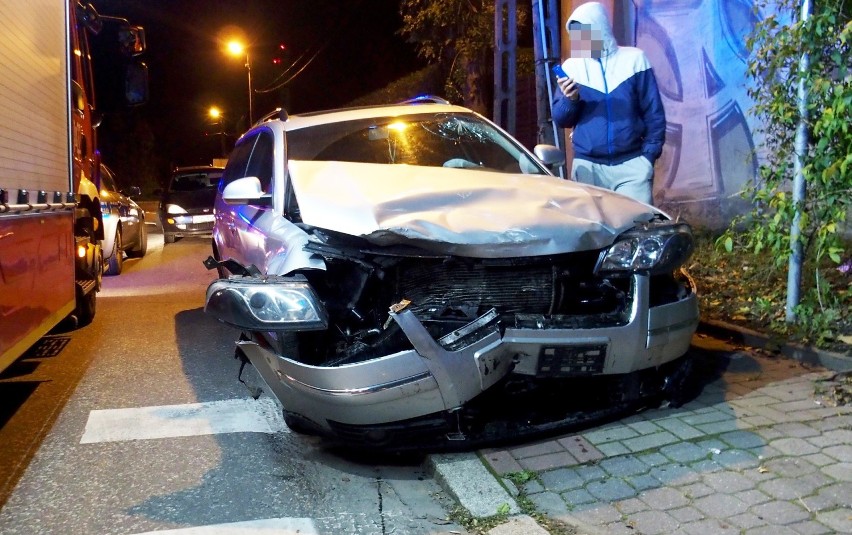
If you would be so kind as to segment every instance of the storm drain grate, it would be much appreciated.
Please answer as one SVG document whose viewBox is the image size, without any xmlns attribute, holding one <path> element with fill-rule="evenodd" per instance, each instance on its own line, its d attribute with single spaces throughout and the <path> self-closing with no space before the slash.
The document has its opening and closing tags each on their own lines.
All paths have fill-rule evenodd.
<svg viewBox="0 0 852 535">
<path fill-rule="evenodd" d="M 52 357 L 57 356 L 68 343 L 71 338 L 62 336 L 50 336 L 48 337 L 43 337 L 37 342 L 24 354 L 22 358 L 33 358 Z"/>
</svg>

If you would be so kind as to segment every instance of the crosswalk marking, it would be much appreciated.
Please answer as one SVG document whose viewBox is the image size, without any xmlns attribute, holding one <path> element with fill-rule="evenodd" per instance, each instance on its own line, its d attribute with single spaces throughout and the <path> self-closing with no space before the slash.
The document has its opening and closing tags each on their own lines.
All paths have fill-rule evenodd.
<svg viewBox="0 0 852 535">
<path fill-rule="evenodd" d="M 309 518 L 274 518 L 268 519 L 203 526 L 138 533 L 134 535 L 261 535 L 265 534 L 286 535 L 314 535 L 318 533 L 313 521 Z"/>
<path fill-rule="evenodd" d="M 289 431 L 274 401 L 270 397 L 257 400 L 249 398 L 188 404 L 101 410 L 91 411 L 80 443 L 114 442 L 242 432 L 272 433 Z"/>
</svg>

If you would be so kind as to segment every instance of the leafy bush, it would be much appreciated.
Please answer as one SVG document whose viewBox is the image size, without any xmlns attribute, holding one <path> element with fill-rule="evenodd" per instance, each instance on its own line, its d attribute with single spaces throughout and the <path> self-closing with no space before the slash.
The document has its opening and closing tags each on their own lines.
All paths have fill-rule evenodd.
<svg viewBox="0 0 852 535">
<path fill-rule="evenodd" d="M 746 245 L 744 235 L 734 235 L 732 239 L 741 240 L 734 244 L 729 253 L 724 246 L 724 237 L 705 229 L 696 229 L 696 248 L 687 270 L 696 280 L 702 318 L 736 324 L 775 337 L 779 343 L 791 340 L 843 353 L 852 352 L 852 280 L 849 276 L 849 267 L 838 266 L 828 259 L 822 258 L 823 265 L 819 270 L 811 264 L 813 256 L 806 265 L 806 272 L 821 272 L 825 278 L 824 285 L 833 288 L 833 293 L 826 298 L 819 314 L 810 308 L 810 302 L 804 302 L 800 305 L 802 321 L 790 325 L 785 320 L 785 291 L 786 273 L 767 260 L 766 253 L 756 253 Z"/>
<path fill-rule="evenodd" d="M 835 336 L 839 320 L 849 316 L 849 277 L 842 267 L 847 260 L 844 231 L 846 217 L 852 207 L 852 129 L 848 123 L 852 110 L 852 76 L 849 58 L 852 35 L 850 8 L 846 2 L 817 2 L 813 14 L 806 19 L 799 16 L 800 0 L 780 0 L 771 4 L 772 10 L 765 1 L 757 7 L 771 13 L 757 24 L 747 43 L 751 52 L 747 73 L 752 83 L 749 92 L 756 104 L 751 111 L 762 125 L 764 155 L 758 180 L 743 193 L 753 204 L 752 212 L 736 220 L 718 242 L 729 251 L 738 250 L 742 262 L 752 253 L 762 280 L 773 281 L 764 293 L 756 294 L 748 306 L 752 315 L 771 317 L 775 326 L 783 312 L 784 269 L 793 251 L 801 250 L 803 280 L 798 283 L 802 296 L 794 308 L 797 324 L 787 329 L 817 343 L 823 343 Z M 797 203 L 793 194 L 797 129 L 801 123 L 808 142 L 798 162 L 808 191 L 803 201 Z M 798 108 L 800 82 L 807 91 L 806 108 L 802 114 Z M 810 61 L 801 62 L 804 53 Z"/>
</svg>

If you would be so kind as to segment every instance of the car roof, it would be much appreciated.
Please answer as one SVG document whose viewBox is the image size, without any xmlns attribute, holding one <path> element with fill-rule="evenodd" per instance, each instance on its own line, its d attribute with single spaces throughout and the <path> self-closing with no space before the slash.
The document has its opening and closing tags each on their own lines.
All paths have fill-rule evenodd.
<svg viewBox="0 0 852 535">
<path fill-rule="evenodd" d="M 290 131 L 317 125 L 376 117 L 413 115 L 424 113 L 474 113 L 469 108 L 450 104 L 438 103 L 416 102 L 418 103 L 402 103 L 398 104 L 366 106 L 325 110 L 292 115 L 288 116 L 283 122 L 277 114 L 269 114 L 270 119 L 263 124 L 274 123 L 279 123 L 285 131 Z"/>
<path fill-rule="evenodd" d="M 197 166 L 183 166 L 177 167 L 173 169 L 172 173 L 187 172 L 210 171 L 223 171 L 224 168 L 210 165 L 201 165 Z"/>
</svg>

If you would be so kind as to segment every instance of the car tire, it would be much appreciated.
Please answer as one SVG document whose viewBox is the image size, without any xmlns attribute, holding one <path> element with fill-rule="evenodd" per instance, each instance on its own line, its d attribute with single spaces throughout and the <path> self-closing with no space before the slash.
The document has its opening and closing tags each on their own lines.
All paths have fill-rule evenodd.
<svg viewBox="0 0 852 535">
<path fill-rule="evenodd" d="M 105 271 L 105 275 L 113 276 L 121 274 L 123 267 L 123 245 L 121 232 L 120 228 L 117 227 L 114 241 L 113 252 L 108 261 L 107 267 Z"/>
<path fill-rule="evenodd" d="M 283 413 L 283 418 L 285 423 L 290 430 L 298 434 L 317 436 L 318 434 L 316 430 L 302 417 L 284 410 Z"/>
<path fill-rule="evenodd" d="M 144 257 L 147 251 L 147 229 L 145 228 L 143 223 L 140 230 L 139 243 L 135 249 L 127 251 L 127 256 L 131 258 L 139 258 Z"/>
<path fill-rule="evenodd" d="M 174 243 L 176 238 L 174 234 L 164 233 L 164 243 Z"/>
</svg>

